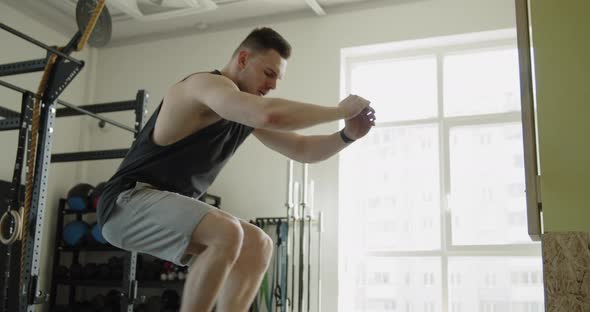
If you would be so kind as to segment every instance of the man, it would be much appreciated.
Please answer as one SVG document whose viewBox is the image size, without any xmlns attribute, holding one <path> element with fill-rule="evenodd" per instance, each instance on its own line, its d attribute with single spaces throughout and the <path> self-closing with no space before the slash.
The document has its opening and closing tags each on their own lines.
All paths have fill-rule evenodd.
<svg viewBox="0 0 590 312">
<path fill-rule="evenodd" d="M 104 236 L 111 244 L 127 250 L 150 254 L 180 265 L 192 265 L 185 283 L 181 306 L 181 312 L 210 311 L 216 303 L 219 312 L 246 311 L 253 300 L 270 262 L 272 251 L 272 240 L 259 228 L 195 199 L 205 192 L 226 162 L 251 132 L 266 146 L 296 161 L 310 163 L 326 159 L 340 151 L 353 141 L 366 135 L 374 124 L 374 111 L 367 100 L 352 94 L 334 107 L 322 106 L 276 98 L 264 98 L 284 74 L 291 47 L 281 35 L 268 27 L 253 30 L 236 50 L 227 65 L 220 71 L 197 73 L 172 86 L 131 147 L 129 152 L 116 173 L 108 182 L 99 204 L 98 215 Z M 343 131 L 323 136 L 303 136 L 289 131 L 342 119 L 347 120 Z"/>
</svg>

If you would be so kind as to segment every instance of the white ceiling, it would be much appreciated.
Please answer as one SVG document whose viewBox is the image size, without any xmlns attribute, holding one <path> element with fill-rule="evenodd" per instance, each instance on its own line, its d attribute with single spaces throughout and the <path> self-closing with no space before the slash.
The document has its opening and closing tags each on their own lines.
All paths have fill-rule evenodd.
<svg viewBox="0 0 590 312">
<path fill-rule="evenodd" d="M 109 46 L 114 46 L 146 41 L 178 35 L 185 35 L 192 32 L 202 32 L 251 25 L 258 25 L 263 23 L 305 17 L 315 16 L 320 19 L 323 15 L 335 14 L 342 12 L 398 4 L 404 0 L 107 0 L 107 7 L 113 20 L 112 31 L 112 37 Z M 73 35 L 77 29 L 75 18 L 75 11 L 77 0 L 2 0 L 7 4 L 69 37 Z M 191 1 L 198 3 L 208 3 L 214 7 L 184 16 L 174 16 L 162 19 L 139 19 L 119 9 L 123 1 L 138 1 L 139 5 L 158 3 L 165 3 L 176 4 Z"/>
</svg>

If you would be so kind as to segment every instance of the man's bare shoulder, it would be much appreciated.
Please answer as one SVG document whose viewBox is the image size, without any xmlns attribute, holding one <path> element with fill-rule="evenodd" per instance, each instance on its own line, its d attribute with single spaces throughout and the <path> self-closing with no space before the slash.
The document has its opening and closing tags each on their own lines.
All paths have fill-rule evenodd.
<svg viewBox="0 0 590 312">
<path fill-rule="evenodd" d="M 212 103 L 218 100 L 220 96 L 227 92 L 234 92 L 240 90 L 232 80 L 225 76 L 212 73 L 195 73 L 170 88 L 166 96 L 169 101 L 174 101 L 180 106 L 184 107 L 184 111 L 191 111 L 208 115 L 213 112 Z"/>
<path fill-rule="evenodd" d="M 199 95 L 215 87 L 216 86 L 226 84 L 230 80 L 221 75 L 208 72 L 198 72 L 191 75 L 171 86 L 168 90 L 164 99 L 164 102 L 173 103 L 168 105 L 173 105 L 179 108 L 181 107 L 193 111 L 196 109 L 198 111 L 209 111 L 208 107 L 203 102 Z"/>
<path fill-rule="evenodd" d="M 215 80 L 219 80 L 221 75 L 217 75 L 205 73 L 196 73 L 177 83 L 170 88 L 164 97 L 162 107 L 156 123 L 154 134 L 154 141 L 159 144 L 164 145 L 173 143 L 221 119 L 221 117 L 202 100 L 193 94 L 202 92 L 207 89 L 207 85 L 211 83 L 216 84 Z"/>
<path fill-rule="evenodd" d="M 237 89 L 236 84 L 230 79 L 223 75 L 207 72 L 198 72 L 200 73 L 195 73 L 189 76 L 185 79 L 177 84 L 178 85 L 185 86 L 193 90 L 197 89 L 204 91 L 213 88 L 219 88 L 228 87 L 233 89 Z"/>
</svg>

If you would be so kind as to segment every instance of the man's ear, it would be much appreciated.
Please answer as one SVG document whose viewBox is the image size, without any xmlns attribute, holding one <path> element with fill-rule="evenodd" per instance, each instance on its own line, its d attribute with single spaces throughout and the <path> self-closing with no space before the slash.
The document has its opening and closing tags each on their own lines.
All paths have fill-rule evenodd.
<svg viewBox="0 0 590 312">
<path fill-rule="evenodd" d="M 245 50 L 240 50 L 238 54 L 238 66 L 240 70 L 243 70 L 246 66 L 248 59 L 250 56 L 250 55 L 249 51 Z"/>
</svg>

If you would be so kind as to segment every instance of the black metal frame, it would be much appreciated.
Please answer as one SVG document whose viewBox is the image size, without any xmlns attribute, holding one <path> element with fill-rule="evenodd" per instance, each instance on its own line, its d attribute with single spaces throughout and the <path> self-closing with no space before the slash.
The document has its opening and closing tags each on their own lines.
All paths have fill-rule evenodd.
<svg viewBox="0 0 590 312">
<path fill-rule="evenodd" d="M 68 45 L 68 48 L 66 50 L 67 53 L 58 50 L 35 39 L 8 26 L 3 23 L 0 23 L 0 28 L 17 36 L 23 39 L 44 49 L 48 52 L 50 52 L 68 60 L 79 65 L 83 65 L 84 62 L 70 56 L 68 54 L 72 50 L 75 45 Z M 77 45 L 77 41 L 80 39 L 81 35 L 78 31 L 70 42 L 71 44 L 74 40 Z"/>
<path fill-rule="evenodd" d="M 124 260 L 123 280 L 122 289 L 127 291 L 122 298 L 121 311 L 133 312 L 134 304 L 139 303 L 138 292 L 138 283 L 136 279 L 136 273 L 138 256 L 136 252 L 127 253 L 127 255 Z M 136 96 L 135 117 L 136 115 L 135 124 L 135 139 L 145 124 L 146 120 L 147 111 L 146 107 L 149 96 L 145 90 L 140 90 Z"/>
<path fill-rule="evenodd" d="M 25 247 L 25 262 L 24 281 L 21 289 L 18 274 L 11 276 L 11 266 L 16 264 L 11 260 L 11 256 L 16 244 L 6 246 L 4 255 L 5 263 L 5 273 L 1 280 L 2 291 L 0 293 L 1 302 L 0 311 L 31 312 L 36 310 L 35 305 L 49 302 L 50 296 L 39 291 L 38 280 L 42 234 L 49 168 L 50 162 L 71 162 L 83 160 L 91 160 L 121 158 L 125 156 L 126 150 L 117 150 L 82 152 L 51 155 L 54 118 L 61 117 L 83 115 L 83 111 L 76 107 L 57 110 L 55 107 L 59 96 L 84 66 L 84 62 L 68 56 L 81 37 L 80 32 L 76 33 L 67 46 L 59 51 L 1 23 L 1 28 L 46 50 L 48 54 L 58 55 L 50 74 L 41 101 L 36 160 L 34 172 L 33 193 L 30 215 L 24 217 L 29 219 L 28 238 Z M 20 207 L 19 194 L 21 171 L 25 165 L 24 152 L 25 137 L 27 137 L 27 159 L 31 159 L 30 155 L 31 143 L 31 133 L 30 124 L 32 119 L 33 101 L 36 96 L 31 92 L 4 82 L 0 84 L 23 94 L 21 113 L 0 106 L 0 121 L 0 131 L 19 129 L 19 137 L 15 167 L 15 176 L 12 187 L 14 191 L 11 197 L 11 207 Z M 85 107 L 88 111 L 95 113 L 134 110 L 136 116 L 134 130 L 136 137 L 144 123 L 148 94 L 143 90 L 139 90 L 134 101 L 90 105 Z M 126 253 L 121 311 L 132 312 L 137 299 L 137 282 L 135 278 L 137 253 Z M 0 76 L 20 74 L 44 70 L 47 58 L 36 60 L 0 65 Z M 16 298 L 12 298 L 16 303 L 11 303 L 12 290 L 17 290 Z"/>
<path fill-rule="evenodd" d="M 77 161 L 98 160 L 115 159 L 124 158 L 127 153 L 128 149 L 115 149 L 111 150 L 95 151 L 54 154 L 53 154 L 51 158 L 51 163 L 70 162 Z"/>
<path fill-rule="evenodd" d="M 46 65 L 47 61 L 46 59 L 36 59 L 34 60 L 4 64 L 0 65 L 0 77 L 5 76 L 21 74 L 36 72 L 43 71 Z"/>
<path fill-rule="evenodd" d="M 25 246 L 24 271 L 23 283 L 22 283 L 19 296 L 19 311 L 24 311 L 31 312 L 35 311 L 35 305 L 46 301 L 48 297 L 40 291 L 39 283 L 40 260 L 42 235 L 44 223 L 44 214 L 46 203 L 47 181 L 49 166 L 48 157 L 49 159 L 53 138 L 53 124 L 55 116 L 54 104 L 49 105 L 43 105 L 41 112 L 38 142 L 33 183 L 33 187 L 32 202 L 29 216 L 23 216 L 23 218 L 29 218 L 28 235 Z"/>
<path fill-rule="evenodd" d="M 0 117 L 9 118 L 16 118 L 20 117 L 20 113 L 7 108 L 1 107 L 0 105 Z"/>
<path fill-rule="evenodd" d="M 89 116 L 98 119 L 103 123 L 108 123 L 125 130 L 129 131 L 133 133 L 137 133 L 137 130 L 129 127 L 116 121 L 97 115 L 94 111 L 105 113 L 106 112 L 113 112 L 123 110 L 130 110 L 135 109 L 135 102 L 131 101 L 110 103 L 106 103 L 107 107 L 101 107 L 97 105 L 104 105 L 102 104 L 98 104 L 83 106 L 77 106 L 62 100 L 57 99 L 57 103 L 67 107 L 66 108 L 58 109 L 57 112 L 57 117 L 73 116 L 82 115 Z M 13 130 L 18 120 L 18 113 L 6 108 L 0 107 L 0 113 L 4 112 L 5 115 L 9 116 L 9 119 L 0 120 L 0 131 L 5 130 Z M 26 92 L 33 93 L 33 92 L 22 88 L 2 80 L 0 80 L 0 86 L 3 86 L 18 92 L 24 93 Z M 41 99 L 41 97 L 34 95 L 37 98 Z M 90 110 L 84 109 L 89 108 Z"/>
<path fill-rule="evenodd" d="M 128 110 L 134 110 L 137 104 L 137 101 L 122 101 L 118 102 L 102 103 L 98 104 L 86 105 L 77 106 L 80 108 L 96 114 L 101 113 L 105 113 L 121 111 Z M 64 117 L 73 116 L 86 115 L 85 114 L 70 108 L 61 108 L 57 110 L 57 117 Z"/>
<path fill-rule="evenodd" d="M 26 150 L 27 154 L 27 159 L 30 151 L 30 130 L 28 126 L 32 118 L 33 104 L 34 98 L 32 94 L 28 93 L 22 93 L 21 112 L 17 129 L 19 129 L 17 151 L 10 192 L 7 203 L 7 210 L 18 209 L 21 205 L 21 181 L 22 171 L 24 164 Z M 0 294 L 1 311 L 11 311 L 16 310 L 16 297 L 18 297 L 19 280 L 16 279 L 10 280 L 10 274 L 17 268 L 16 262 L 12 262 L 12 256 L 14 252 L 20 250 L 20 243 L 4 246 L 4 278 L 3 282 L 9 284 L 3 288 Z M 27 143 L 27 137 L 29 137 L 29 141 Z M 25 144 L 29 147 L 26 149 Z"/>
<path fill-rule="evenodd" d="M 94 112 L 115 112 L 120 111 L 133 110 L 135 114 L 135 138 L 144 125 L 144 120 L 147 113 L 146 109 L 148 96 L 146 91 L 140 89 L 137 93 L 135 101 L 126 101 L 111 103 L 88 105 L 85 107 Z M 133 312 L 134 304 L 138 303 L 136 273 L 137 257 L 137 253 L 133 252 L 128 252 L 121 250 L 125 253 L 124 262 L 124 277 L 121 286 L 122 293 L 121 300 L 121 311 L 126 312 Z M 92 160 L 102 160 L 124 158 L 129 149 L 114 149 L 112 150 L 94 151 L 54 154 L 51 157 L 51 163 L 62 162 L 72 162 Z M 85 115 L 77 111 L 66 108 L 60 117 L 78 116 Z M 52 282 L 50 302 L 51 307 L 55 306 L 56 284 Z M 54 273 L 59 263 L 59 255 L 54 260 Z M 75 290 L 70 292 L 70 301 L 75 297 Z"/>
</svg>

